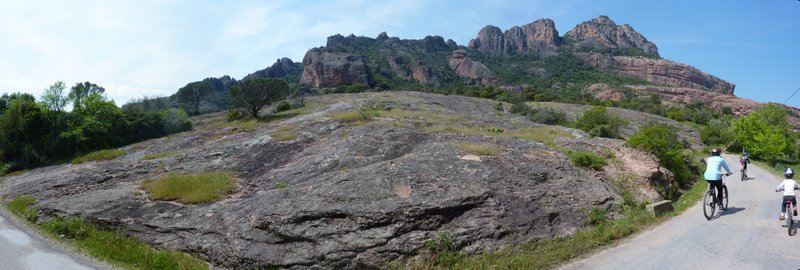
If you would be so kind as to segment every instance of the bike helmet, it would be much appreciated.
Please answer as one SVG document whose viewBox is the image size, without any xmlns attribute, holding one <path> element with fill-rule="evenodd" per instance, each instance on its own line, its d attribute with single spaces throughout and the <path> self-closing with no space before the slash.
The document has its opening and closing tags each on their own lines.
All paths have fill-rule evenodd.
<svg viewBox="0 0 800 270">
<path fill-rule="evenodd" d="M 712 151 L 712 155 L 715 156 L 719 156 L 721 152 L 721 149 L 719 148 L 713 148 Z"/>
<path fill-rule="evenodd" d="M 793 169 L 789 168 L 786 168 L 784 171 L 784 175 L 790 177 L 791 177 L 795 174 L 794 173 Z"/>
</svg>

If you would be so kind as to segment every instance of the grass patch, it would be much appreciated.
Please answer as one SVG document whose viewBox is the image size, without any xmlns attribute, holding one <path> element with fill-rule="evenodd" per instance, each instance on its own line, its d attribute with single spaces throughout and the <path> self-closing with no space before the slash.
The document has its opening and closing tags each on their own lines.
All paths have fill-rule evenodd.
<svg viewBox="0 0 800 270">
<path fill-rule="evenodd" d="M 547 127 L 524 128 L 509 130 L 503 130 L 492 127 L 463 127 L 441 126 L 432 126 L 428 127 L 422 128 L 423 131 L 433 133 L 455 133 L 478 134 L 491 137 L 518 139 L 541 142 L 551 147 L 555 146 L 554 141 L 558 138 L 574 138 L 574 135 L 568 132 L 558 129 Z"/>
<path fill-rule="evenodd" d="M 131 237 L 126 236 L 123 233 L 99 230 L 79 217 L 62 218 L 55 217 L 39 225 L 31 224 L 54 238 L 64 241 L 75 246 L 96 258 L 127 269 L 208 269 L 207 263 L 183 252 L 166 250 L 157 250 Z M 34 197 L 27 195 L 22 195 L 15 198 L 5 206 L 16 215 L 24 218 L 32 223 L 38 219 L 37 210 L 33 205 L 36 201 Z"/>
<path fill-rule="evenodd" d="M 220 200 L 224 194 L 231 192 L 236 188 L 236 183 L 230 173 L 222 172 L 207 173 L 184 175 L 172 174 L 156 179 L 145 179 L 141 188 L 148 192 L 148 195 L 151 200 L 174 200 L 186 204 L 196 204 L 212 202 Z"/>
<path fill-rule="evenodd" d="M 227 122 L 220 122 L 214 126 L 221 129 L 228 128 L 235 128 L 239 131 L 244 132 L 251 132 L 255 130 L 259 127 L 267 125 L 268 123 L 260 121 L 256 119 L 251 118 L 251 119 L 238 120 Z"/>
<path fill-rule="evenodd" d="M 110 160 L 127 154 L 125 151 L 116 149 L 110 149 L 108 150 L 103 150 L 92 152 L 82 156 L 73 159 L 72 164 L 78 164 L 91 161 L 95 161 Z"/>
<path fill-rule="evenodd" d="M 283 188 L 288 187 L 288 184 L 286 183 L 278 183 L 274 185 L 273 184 L 272 189 L 279 189 Z"/>
<path fill-rule="evenodd" d="M 161 152 L 156 154 L 146 155 L 141 159 L 143 160 L 149 160 L 162 158 L 177 155 L 185 152 L 181 150 L 177 151 L 171 151 Z"/>
<path fill-rule="evenodd" d="M 457 143 L 454 145 L 465 152 L 476 155 L 489 156 L 495 156 L 501 154 L 506 150 L 504 148 L 496 146 L 484 144 L 468 143 Z"/>
<path fill-rule="evenodd" d="M 31 222 L 35 222 L 38 217 L 38 209 L 31 206 L 36 202 L 35 198 L 29 195 L 23 195 L 15 197 L 11 202 L 9 202 L 6 206 L 11 212 Z"/>
<path fill-rule="evenodd" d="M 360 125 L 368 123 L 371 119 L 370 115 L 365 115 L 358 111 L 347 111 L 343 112 L 337 112 L 331 113 L 327 116 L 334 120 L 340 122 L 355 125 Z"/>
<path fill-rule="evenodd" d="M 4 176 L 13 176 L 20 175 L 29 171 L 31 170 L 29 169 L 22 169 L 24 170 L 19 170 L 10 172 L 3 175 Z"/>
<path fill-rule="evenodd" d="M 606 159 L 603 158 L 590 152 L 578 151 L 568 151 L 567 155 L 572 163 L 576 166 L 580 167 L 591 168 L 595 170 L 601 170 L 603 166 L 607 165 Z"/>
<path fill-rule="evenodd" d="M 271 133 L 269 135 L 278 141 L 290 141 L 295 139 L 296 137 L 296 132 L 295 132 L 293 127 L 291 126 L 285 126 L 277 129 Z"/>
</svg>

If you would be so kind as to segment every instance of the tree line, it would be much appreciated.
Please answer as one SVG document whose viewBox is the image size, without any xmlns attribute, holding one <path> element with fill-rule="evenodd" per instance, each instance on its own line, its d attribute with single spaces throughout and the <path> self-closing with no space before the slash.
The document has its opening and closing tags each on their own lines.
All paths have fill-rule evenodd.
<svg viewBox="0 0 800 270">
<path fill-rule="evenodd" d="M 116 147 L 192 129 L 189 114 L 199 114 L 201 105 L 212 97 L 214 89 L 208 81 L 192 82 L 181 88 L 172 97 L 144 98 L 132 101 L 120 107 L 106 97 L 105 88 L 90 82 L 78 83 L 68 89 L 64 83 L 59 81 L 48 87 L 40 99 L 26 93 L 13 93 L 0 96 L 0 176 L 8 171 L 19 170 L 64 161 L 75 156 L 98 150 Z M 290 89 L 286 82 L 278 79 L 258 78 L 239 82 L 230 88 L 226 96 L 232 106 L 222 109 L 241 109 L 256 118 L 262 108 L 288 96 Z M 69 104 L 72 108 L 70 112 L 66 110 Z"/>
</svg>

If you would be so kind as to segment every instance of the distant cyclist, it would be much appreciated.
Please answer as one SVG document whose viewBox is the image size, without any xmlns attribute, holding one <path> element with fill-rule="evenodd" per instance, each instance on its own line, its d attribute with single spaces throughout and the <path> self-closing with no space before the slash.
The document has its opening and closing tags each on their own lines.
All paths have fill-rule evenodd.
<svg viewBox="0 0 800 270">
<path fill-rule="evenodd" d="M 794 171 L 790 168 L 786 168 L 784 172 L 785 178 L 778 186 L 776 189 L 776 192 L 783 191 L 783 197 L 781 201 L 781 213 L 779 219 L 783 220 L 786 218 L 784 214 L 786 210 L 786 201 L 791 201 L 793 206 L 797 206 L 796 194 L 794 190 L 800 189 L 800 185 L 793 179 Z M 797 212 L 796 207 L 793 211 L 793 215 L 797 217 Z"/>
<path fill-rule="evenodd" d="M 717 198 L 721 203 L 723 194 L 722 189 L 722 178 L 721 169 L 723 168 L 727 171 L 727 175 L 731 175 L 731 171 L 724 159 L 720 156 L 721 152 L 721 148 L 713 148 L 712 151 L 712 155 L 707 161 L 707 168 L 704 174 L 704 178 L 710 184 L 709 188 L 717 188 Z"/>
<path fill-rule="evenodd" d="M 742 167 L 742 170 L 743 172 L 747 170 L 747 164 L 751 162 L 750 161 L 746 152 L 744 152 L 740 158 L 739 162 Z"/>
</svg>

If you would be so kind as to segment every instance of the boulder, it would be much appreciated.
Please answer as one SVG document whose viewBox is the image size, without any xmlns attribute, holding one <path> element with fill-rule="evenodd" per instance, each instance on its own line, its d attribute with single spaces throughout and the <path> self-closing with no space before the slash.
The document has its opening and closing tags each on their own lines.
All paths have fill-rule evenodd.
<svg viewBox="0 0 800 270">
<path fill-rule="evenodd" d="M 334 87 L 339 85 L 362 84 L 369 84 L 368 76 L 365 64 L 360 56 L 344 52 L 337 52 L 322 48 L 309 50 L 303 60 L 303 71 L 300 84 L 315 87 Z"/>
<path fill-rule="evenodd" d="M 469 56 L 466 50 L 460 49 L 455 51 L 454 51 L 452 55 L 448 57 L 448 62 L 451 69 L 455 71 L 458 76 L 465 78 L 479 81 L 485 85 L 492 85 L 496 82 L 496 78 L 489 68 L 477 61 L 472 60 Z"/>
</svg>

